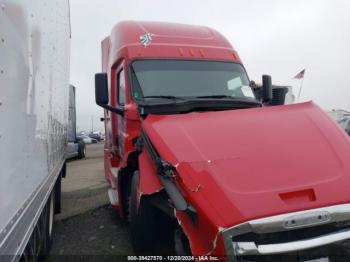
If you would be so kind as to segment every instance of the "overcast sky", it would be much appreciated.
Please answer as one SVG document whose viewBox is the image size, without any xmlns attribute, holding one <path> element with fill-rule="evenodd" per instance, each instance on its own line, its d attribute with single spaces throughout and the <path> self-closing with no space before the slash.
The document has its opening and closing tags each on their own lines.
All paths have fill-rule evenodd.
<svg viewBox="0 0 350 262">
<path fill-rule="evenodd" d="M 71 52 L 71 83 L 77 87 L 77 113 L 79 130 L 91 130 L 91 118 L 94 118 L 94 129 L 103 130 L 103 126 L 99 119 L 102 115 L 102 109 L 96 106 L 94 100 L 94 73 L 101 71 L 101 52 L 100 41 L 109 34 L 116 23 L 122 20 L 142 20 L 176 22 L 208 26 L 216 29 L 226 36 L 238 52 L 246 68 L 251 79 L 260 82 L 262 74 L 272 74 L 273 84 L 292 85 L 296 95 L 300 84 L 300 80 L 295 80 L 291 78 L 305 67 L 306 70 L 301 100 L 313 100 L 326 110 L 337 108 L 350 109 L 350 0 L 263 0 L 218 0 L 214 1 L 186 0 L 167 1 L 163 0 L 70 0 L 71 6 L 72 39 Z"/>
</svg>

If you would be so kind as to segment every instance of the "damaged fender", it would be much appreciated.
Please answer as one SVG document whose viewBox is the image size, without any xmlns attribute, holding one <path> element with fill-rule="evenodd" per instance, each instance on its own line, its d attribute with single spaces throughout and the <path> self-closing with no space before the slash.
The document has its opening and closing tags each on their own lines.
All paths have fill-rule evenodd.
<svg viewBox="0 0 350 262">
<path fill-rule="evenodd" d="M 152 160 L 147 150 L 143 150 L 143 151 L 139 156 L 139 169 L 140 181 L 139 190 L 140 194 L 149 195 L 156 193 L 162 190 L 163 186 L 159 178 L 156 174 L 157 174 L 156 168 L 153 163 L 152 165 Z"/>
<path fill-rule="evenodd" d="M 199 214 L 200 218 L 201 218 L 199 224 L 196 226 L 186 212 L 175 210 L 174 214 L 180 226 L 187 237 L 189 241 L 191 250 L 193 255 L 198 256 L 206 255 L 225 256 L 225 251 L 223 239 L 221 232 L 225 229 L 223 228 L 217 228 L 212 224 L 208 221 L 204 214 Z"/>
</svg>

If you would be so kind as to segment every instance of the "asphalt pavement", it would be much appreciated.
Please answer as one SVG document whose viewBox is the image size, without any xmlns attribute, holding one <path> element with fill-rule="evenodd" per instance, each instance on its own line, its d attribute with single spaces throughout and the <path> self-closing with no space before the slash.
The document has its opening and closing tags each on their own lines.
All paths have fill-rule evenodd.
<svg viewBox="0 0 350 262">
<path fill-rule="evenodd" d="M 87 145 L 87 149 L 86 158 L 81 160 L 75 159 L 69 160 L 67 163 L 67 174 L 66 178 L 62 179 L 62 210 L 61 214 L 55 216 L 55 220 L 60 220 L 71 217 L 102 206 L 109 203 L 107 192 L 108 185 L 104 177 L 103 156 L 103 142 L 100 143 Z"/>
<path fill-rule="evenodd" d="M 50 254 L 44 260 L 45 262 L 58 261 L 113 261 L 126 260 L 126 255 L 132 255 L 133 251 L 130 244 L 129 234 L 127 225 L 118 217 L 116 212 L 109 204 L 107 192 L 108 185 L 104 178 L 103 165 L 103 143 L 87 145 L 87 154 L 86 159 L 78 160 L 70 160 L 67 164 L 67 177 L 62 180 L 62 210 L 61 214 L 55 216 L 55 220 L 53 238 L 53 244 Z"/>
</svg>

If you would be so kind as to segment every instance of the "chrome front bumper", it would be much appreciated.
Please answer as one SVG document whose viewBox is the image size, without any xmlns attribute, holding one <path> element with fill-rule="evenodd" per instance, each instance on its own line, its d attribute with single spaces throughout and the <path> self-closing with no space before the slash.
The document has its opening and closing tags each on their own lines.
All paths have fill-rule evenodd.
<svg viewBox="0 0 350 262">
<path fill-rule="evenodd" d="M 255 242 L 233 242 L 235 254 L 240 256 L 247 255 L 272 255 L 291 252 L 300 251 L 312 248 L 314 248 L 334 243 L 350 239 L 350 229 L 345 231 L 326 235 L 320 237 L 297 241 L 289 242 L 278 244 L 256 245 Z"/>
<path fill-rule="evenodd" d="M 343 241 L 350 240 L 350 204 L 339 205 L 321 208 L 291 213 L 285 214 L 249 221 L 223 231 L 224 242 L 228 258 L 232 261 L 236 261 L 237 257 L 254 255 L 271 255 L 282 254 L 310 249 L 328 245 Z M 282 233 L 293 232 L 293 230 L 308 229 L 324 225 L 326 226 L 332 224 L 343 225 L 343 228 L 322 235 L 322 234 L 308 238 L 302 238 L 292 241 L 285 241 L 261 244 L 254 242 L 257 240 L 251 239 L 249 241 L 243 240 L 239 240 L 240 236 L 251 233 L 258 234 Z"/>
</svg>

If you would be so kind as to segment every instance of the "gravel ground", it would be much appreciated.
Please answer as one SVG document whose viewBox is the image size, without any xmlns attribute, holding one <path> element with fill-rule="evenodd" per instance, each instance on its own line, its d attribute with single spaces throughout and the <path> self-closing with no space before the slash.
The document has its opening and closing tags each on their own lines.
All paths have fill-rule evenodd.
<svg viewBox="0 0 350 262">
<path fill-rule="evenodd" d="M 67 163 L 67 177 L 62 180 L 62 213 L 55 216 L 55 220 L 53 238 L 53 244 L 49 256 L 42 260 L 46 262 L 59 261 L 69 262 L 67 261 L 127 261 L 127 255 L 134 255 L 130 241 L 128 225 L 118 217 L 117 212 L 109 204 L 107 192 L 108 185 L 104 177 L 103 164 L 103 143 L 100 143 L 87 146 L 87 155 L 86 159 L 80 160 L 72 160 Z M 174 254 L 172 236 L 167 227 L 160 223 L 157 234 L 155 248 L 157 255 Z"/>
<path fill-rule="evenodd" d="M 107 189 L 109 186 L 104 177 L 103 156 L 103 150 L 104 144 L 102 142 L 97 144 L 90 144 L 86 146 L 87 151 L 86 158 L 81 160 L 75 159 L 69 160 L 67 163 L 67 174 L 66 178 L 62 179 L 62 212 L 55 216 L 55 220 L 60 220 L 75 216 L 108 204 L 109 203 Z"/>
<path fill-rule="evenodd" d="M 127 224 L 119 219 L 114 209 L 107 205 L 91 211 L 64 220 L 56 221 L 53 238 L 53 244 L 50 255 L 45 260 L 46 262 L 59 261 L 123 261 L 127 259 L 126 255 L 132 255 L 133 251 L 130 242 Z"/>
<path fill-rule="evenodd" d="M 118 216 L 116 211 L 109 204 L 107 193 L 108 185 L 104 177 L 103 166 L 103 143 L 87 145 L 87 155 L 86 159 L 78 160 L 70 160 L 67 164 L 67 177 L 62 180 L 62 213 L 55 216 L 55 219 L 52 248 L 49 256 L 42 260 L 46 262 L 57 261 L 123 261 L 127 260 L 127 255 L 132 255 L 133 251 L 130 243 L 128 227 Z"/>
</svg>

